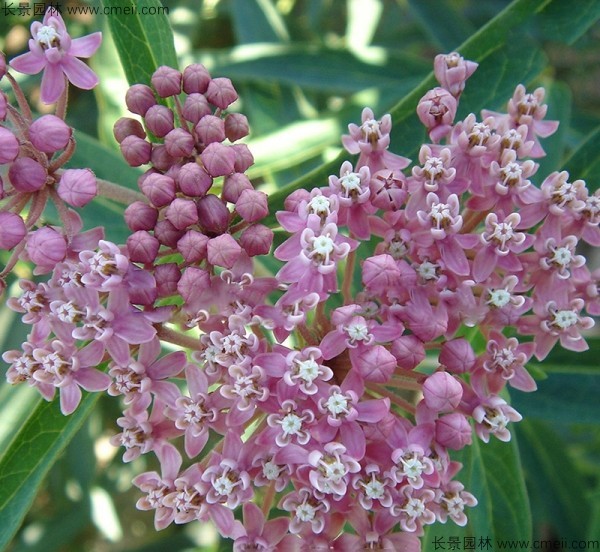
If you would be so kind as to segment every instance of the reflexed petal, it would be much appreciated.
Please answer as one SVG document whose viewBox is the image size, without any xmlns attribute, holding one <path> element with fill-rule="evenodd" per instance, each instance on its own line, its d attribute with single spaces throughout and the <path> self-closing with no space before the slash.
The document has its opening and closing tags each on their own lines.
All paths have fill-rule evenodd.
<svg viewBox="0 0 600 552">
<path fill-rule="evenodd" d="M 88 391 L 94 392 L 106 390 L 112 382 L 112 379 L 106 374 L 95 369 L 87 368 L 78 370 L 74 375 L 74 378 L 82 387 Z"/>
<path fill-rule="evenodd" d="M 15 70 L 21 73 L 31 75 L 39 73 L 46 65 L 46 60 L 44 56 L 40 56 L 33 52 L 28 52 L 15 58 L 10 62 L 10 66 Z"/>
<path fill-rule="evenodd" d="M 92 34 L 72 40 L 69 52 L 70 55 L 77 57 L 87 58 L 93 55 L 99 47 L 102 41 L 102 32 L 97 32 Z"/>
<path fill-rule="evenodd" d="M 61 412 L 65 415 L 69 415 L 76 409 L 80 402 L 82 394 L 80 389 L 75 383 L 71 383 L 71 384 L 61 388 L 60 391 L 60 404 Z"/>
<path fill-rule="evenodd" d="M 95 87 L 98 83 L 98 77 L 83 61 L 71 56 L 65 56 L 62 61 L 61 66 L 64 72 L 67 76 L 70 82 L 75 86 L 82 89 L 89 90 Z"/>
<path fill-rule="evenodd" d="M 43 103 L 48 104 L 54 103 L 59 99 L 65 88 L 65 78 L 60 65 L 54 64 L 47 64 L 43 74 L 41 86 L 41 99 Z"/>
</svg>

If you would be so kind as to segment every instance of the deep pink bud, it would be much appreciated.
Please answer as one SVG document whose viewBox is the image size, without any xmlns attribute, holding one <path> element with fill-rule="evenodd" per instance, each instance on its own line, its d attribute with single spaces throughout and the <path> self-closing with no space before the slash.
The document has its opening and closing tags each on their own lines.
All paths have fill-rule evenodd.
<svg viewBox="0 0 600 552">
<path fill-rule="evenodd" d="M 144 119 L 149 130 L 156 136 L 161 138 L 167 135 L 174 127 L 174 114 L 170 109 L 162 105 L 154 105 L 148 109 L 144 118 Z"/>
<path fill-rule="evenodd" d="M 113 133 L 117 142 L 120 143 L 127 137 L 133 135 L 143 139 L 146 138 L 146 133 L 143 128 L 143 127 L 139 121 L 128 117 L 120 117 L 113 126 Z"/>
<path fill-rule="evenodd" d="M 212 178 L 203 167 L 194 162 L 190 162 L 181 166 L 175 178 L 176 183 L 181 191 L 188 196 L 193 197 L 200 197 L 205 195 L 212 185 Z"/>
<path fill-rule="evenodd" d="M 472 430 L 465 416 L 459 413 L 451 413 L 440 418 L 435 421 L 435 440 L 442 446 L 455 450 L 461 450 L 464 446 L 472 444 Z"/>
<path fill-rule="evenodd" d="M 420 120 L 429 132 L 431 139 L 435 142 L 439 142 L 439 140 L 450 132 L 457 109 L 457 101 L 448 91 L 442 88 L 435 88 L 425 94 L 421 99 L 417 107 L 417 114 Z"/>
<path fill-rule="evenodd" d="M 215 238 L 210 239 L 207 245 L 207 257 L 210 264 L 226 268 L 232 268 L 239 257 L 242 250 L 240 246 L 234 238 L 229 234 L 223 234 Z"/>
<path fill-rule="evenodd" d="M 82 207 L 88 204 L 97 194 L 97 181 L 93 172 L 89 169 L 66 169 L 61 176 L 57 189 L 58 195 L 68 204 L 75 207 Z"/>
<path fill-rule="evenodd" d="M 153 74 L 151 78 L 151 83 L 154 88 L 160 97 L 164 98 L 177 95 L 181 93 L 182 76 L 181 72 L 169 66 L 160 66 Z"/>
<path fill-rule="evenodd" d="M 201 64 L 191 64 L 184 69 L 183 76 L 183 89 L 186 94 L 198 93 L 202 94 L 206 91 L 211 80 L 208 70 Z"/>
<path fill-rule="evenodd" d="M 310 191 L 303 189 L 298 189 L 289 194 L 284 201 L 284 207 L 286 211 L 296 212 L 298 207 L 299 203 L 303 201 L 310 201 Z"/>
<path fill-rule="evenodd" d="M 175 182 L 171 177 L 157 173 L 150 173 L 141 183 L 141 190 L 154 206 L 161 207 L 169 204 L 175 197 L 176 189 Z"/>
<path fill-rule="evenodd" d="M 4 164 L 12 162 L 15 159 L 19 152 L 19 144 L 18 140 L 12 132 L 4 127 L 0 127 L 0 164 Z"/>
<path fill-rule="evenodd" d="M 179 198 L 175 198 L 167 208 L 165 216 L 173 225 L 176 229 L 183 230 L 197 222 L 198 222 L 198 212 L 196 204 L 190 200 Z"/>
<path fill-rule="evenodd" d="M 222 192 L 222 197 L 226 202 L 235 203 L 237 202 L 242 191 L 249 189 L 253 189 L 253 186 L 248 177 L 243 173 L 237 173 L 237 172 L 226 176 L 224 180 Z"/>
<path fill-rule="evenodd" d="M 182 112 L 185 119 L 194 124 L 198 123 L 203 117 L 212 113 L 212 108 L 203 94 L 191 94 L 186 99 L 183 106 Z"/>
<path fill-rule="evenodd" d="M 211 80 L 206 91 L 206 96 L 210 103 L 221 109 L 225 109 L 237 99 L 238 95 L 230 79 L 224 77 L 220 77 Z"/>
<path fill-rule="evenodd" d="M 72 129 L 61 119 L 54 115 L 44 115 L 32 123 L 29 129 L 29 139 L 35 148 L 45 153 L 54 153 L 66 147 L 72 134 Z"/>
<path fill-rule="evenodd" d="M 412 370 L 422 362 L 426 356 L 425 349 L 422 341 L 414 335 L 404 335 L 393 341 L 391 348 L 391 352 L 397 360 L 400 367 L 406 370 Z"/>
<path fill-rule="evenodd" d="M 165 146 L 161 144 L 158 145 L 154 144 L 152 148 L 152 152 L 150 160 L 155 169 L 162 171 L 167 171 L 173 167 L 179 160 L 170 155 L 167 150 Z"/>
<path fill-rule="evenodd" d="M 126 245 L 130 260 L 134 262 L 151 263 L 156 259 L 160 246 L 159 241 L 145 230 L 138 230 L 128 237 Z"/>
<path fill-rule="evenodd" d="M 242 191 L 235 205 L 237 213 L 247 222 L 256 222 L 264 218 L 268 213 L 267 195 L 263 192 L 252 189 L 247 189 Z"/>
<path fill-rule="evenodd" d="M 456 373 L 462 373 L 470 371 L 476 362 L 476 357 L 470 342 L 463 338 L 457 338 L 446 342 L 442 345 L 439 356 L 439 361 L 449 372 Z"/>
<path fill-rule="evenodd" d="M 142 84 L 135 84 L 127 90 L 125 99 L 127 107 L 129 111 L 144 117 L 149 109 L 156 104 L 156 100 L 150 87 Z"/>
<path fill-rule="evenodd" d="M 224 125 L 226 137 L 232 142 L 241 139 L 249 134 L 249 126 L 247 118 L 245 115 L 237 113 L 230 113 L 225 117 Z"/>
<path fill-rule="evenodd" d="M 10 212 L 0 212 L 0 249 L 7 250 L 11 249 L 20 243 L 25 237 L 27 233 L 27 230 L 23 220 L 20 215 Z"/>
<path fill-rule="evenodd" d="M 425 403 L 430 410 L 437 412 L 451 412 L 458 406 L 462 398 L 463 391 L 460 383 L 452 376 L 446 372 L 436 372 L 428 377 L 423 384 L 423 392 Z"/>
<path fill-rule="evenodd" d="M 443 88 L 449 91 L 454 97 L 458 97 L 464 88 L 466 80 L 471 76 L 478 66 L 475 62 L 465 60 L 456 51 L 446 55 L 440 54 L 435 57 L 434 64 L 434 73 L 436 78 Z"/>
<path fill-rule="evenodd" d="M 221 234 L 225 232 L 229 225 L 230 213 L 226 206 L 218 197 L 213 194 L 208 194 L 200 199 L 197 205 L 199 217 L 199 224 L 207 234 Z"/>
<path fill-rule="evenodd" d="M 364 349 L 359 356 L 358 360 L 353 368 L 356 368 L 365 381 L 371 381 L 377 383 L 384 383 L 388 381 L 396 368 L 397 364 L 396 358 L 382 345 L 373 345 Z"/>
<path fill-rule="evenodd" d="M 30 233 L 27 239 L 27 252 L 30 260 L 44 270 L 50 270 L 58 263 L 64 260 L 67 252 L 67 242 L 63 235 L 50 227 L 43 227 L 31 233 Z"/>
<path fill-rule="evenodd" d="M 368 290 L 377 293 L 385 293 L 386 290 L 390 290 L 399 283 L 401 273 L 393 258 L 387 254 L 382 254 L 367 258 L 363 263 L 362 270 L 362 279 L 363 283 Z"/>
<path fill-rule="evenodd" d="M 145 230 L 150 230 L 154 228 L 158 218 L 158 210 L 153 206 L 141 201 L 136 201 L 127 207 L 124 214 L 125 222 L 132 231 Z"/>
<path fill-rule="evenodd" d="M 184 232 L 174 227 L 172 223 L 165 219 L 156 223 L 154 230 L 154 234 L 161 244 L 171 248 L 175 248 L 179 239 L 183 236 Z"/>
<path fill-rule="evenodd" d="M 209 238 L 200 232 L 193 230 L 189 230 L 177 241 L 177 249 L 181 254 L 186 262 L 191 263 L 198 262 L 206 258 L 207 254 L 207 245 Z"/>
<path fill-rule="evenodd" d="M 174 157 L 186 157 L 191 155 L 194 149 L 194 138 L 189 132 L 182 128 L 175 128 L 166 135 L 164 139 L 164 144 L 169 154 Z"/>
<path fill-rule="evenodd" d="M 135 167 L 149 163 L 152 152 L 152 144 L 136 135 L 129 135 L 122 140 L 120 144 L 120 150 L 126 162 L 131 166 Z"/>
<path fill-rule="evenodd" d="M 154 273 L 159 298 L 160 297 L 165 297 L 173 295 L 177 293 L 177 285 L 181 277 L 181 272 L 176 263 L 167 263 L 165 264 L 160 264 L 155 266 Z"/>
<path fill-rule="evenodd" d="M 205 145 L 215 142 L 222 142 L 225 138 L 225 125 L 222 118 L 212 115 L 206 115 L 201 118 L 195 127 L 195 130 L 201 143 Z"/>
<path fill-rule="evenodd" d="M 177 286 L 177 292 L 179 293 L 186 303 L 193 302 L 198 295 L 198 290 L 208 289 L 210 286 L 210 276 L 207 271 L 194 267 L 188 267 L 179 280 Z"/>
<path fill-rule="evenodd" d="M 224 176 L 234 172 L 236 156 L 234 151 L 228 146 L 216 142 L 208 145 L 201 155 L 201 160 L 207 171 L 212 177 Z"/>
<path fill-rule="evenodd" d="M 244 230 L 239 239 L 240 244 L 249 256 L 264 255 L 268 254 L 272 245 L 274 235 L 271 229 L 261 224 L 254 224 Z"/>
<path fill-rule="evenodd" d="M 11 183 L 16 190 L 20 192 L 34 192 L 40 189 L 45 185 L 47 178 L 47 173 L 45 168 L 36 161 L 28 157 L 23 157 L 16 160 L 9 168 L 9 178 Z"/>
<path fill-rule="evenodd" d="M 254 158 L 252 154 L 246 144 L 234 144 L 230 146 L 230 149 L 234 151 L 235 155 L 235 161 L 234 168 L 235 172 L 243 173 L 251 166 L 254 164 Z"/>
</svg>

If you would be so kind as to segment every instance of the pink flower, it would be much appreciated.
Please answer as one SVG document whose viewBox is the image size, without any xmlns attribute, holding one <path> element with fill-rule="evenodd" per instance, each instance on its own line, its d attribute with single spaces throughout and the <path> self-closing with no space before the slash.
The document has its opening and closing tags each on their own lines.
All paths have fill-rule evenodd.
<svg viewBox="0 0 600 552">
<path fill-rule="evenodd" d="M 37 21 L 32 23 L 31 28 L 32 39 L 28 40 L 30 51 L 13 59 L 10 64 L 16 71 L 32 75 L 44 70 L 41 87 L 41 98 L 44 103 L 49 104 L 56 102 L 65 89 L 65 80 L 63 73 L 69 81 L 77 87 L 88 90 L 94 88 L 98 82 L 96 74 L 84 63 L 77 58 L 81 57 L 87 58 L 94 54 L 100 45 L 102 38 L 102 33 L 98 32 L 72 40 L 68 33 L 63 19 L 55 9 L 49 8 L 46 13 L 42 23 Z"/>
</svg>

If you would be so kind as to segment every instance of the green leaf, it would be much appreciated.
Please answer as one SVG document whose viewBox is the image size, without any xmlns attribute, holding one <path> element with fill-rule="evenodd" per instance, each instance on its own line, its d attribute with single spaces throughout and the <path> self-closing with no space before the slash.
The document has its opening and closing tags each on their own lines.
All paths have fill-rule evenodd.
<svg viewBox="0 0 600 552">
<path fill-rule="evenodd" d="M 233 0 L 231 12 L 237 37 L 239 43 L 244 44 L 264 42 L 280 42 L 289 40 L 289 34 L 283 20 L 270 0 Z"/>
<path fill-rule="evenodd" d="M 172 30 L 161 2 L 157 0 L 102 0 L 103 6 L 114 11 L 114 15 L 107 16 L 109 26 L 114 39 L 125 74 L 130 84 L 140 83 L 149 84 L 152 73 L 161 65 L 178 66 L 177 56 L 175 50 Z M 149 14 L 142 14 L 143 9 Z"/>
<path fill-rule="evenodd" d="M 4 549 L 15 534 L 35 497 L 38 488 L 46 474 L 92 410 L 100 394 L 86 394 L 75 412 L 67 417 L 60 412 L 58 401 L 44 402 L 38 406 L 24 424 L 20 427 L 8 449 L 0 461 L 0 550 Z"/>
<path fill-rule="evenodd" d="M 586 485 L 574 462 L 567 455 L 567 444 L 550 428 L 549 424 L 533 419 L 527 419 L 516 426 L 528 490 L 543 510 L 545 518 L 539 521 L 551 522 L 556 534 L 569 540 L 582 538 L 581 528 L 588 525 L 591 505 L 586 496 Z"/>
<path fill-rule="evenodd" d="M 592 26 L 600 17 L 600 3 L 596 0 L 577 0 L 576 4 L 563 1 L 555 1 L 548 4 L 542 9 L 540 18 L 536 22 L 536 26 L 540 33 L 541 38 L 572 44 Z"/>
<path fill-rule="evenodd" d="M 471 24 L 453 4 L 447 0 L 409 0 L 410 10 L 419 21 L 433 43 L 440 47 L 441 51 L 445 53 L 451 52 L 466 40 L 475 31 Z"/>
<path fill-rule="evenodd" d="M 593 192 L 600 184 L 597 175 L 600 171 L 600 127 L 598 127 L 586 137 L 578 149 L 576 149 L 566 161 L 564 165 L 564 170 L 568 171 L 572 179 L 581 179 L 588 180 L 587 184 Z"/>
</svg>

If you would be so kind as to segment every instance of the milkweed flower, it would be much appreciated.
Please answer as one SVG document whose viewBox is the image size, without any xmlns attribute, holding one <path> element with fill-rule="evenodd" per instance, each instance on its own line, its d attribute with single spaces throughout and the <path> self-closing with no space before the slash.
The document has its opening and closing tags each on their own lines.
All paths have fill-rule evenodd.
<svg viewBox="0 0 600 552">
<path fill-rule="evenodd" d="M 54 8 L 48 8 L 42 22 L 36 21 L 31 24 L 31 33 L 32 37 L 29 41 L 29 51 L 13 59 L 10 63 L 11 67 L 19 72 L 31 75 L 44 71 L 41 86 L 41 98 L 44 103 L 51 104 L 57 101 L 65 89 L 65 79 L 63 75 L 76 87 L 88 90 L 94 88 L 98 82 L 98 77 L 87 65 L 77 58 L 87 58 L 94 54 L 100 45 L 102 38 L 102 33 L 98 32 L 72 40 L 61 16 Z"/>
</svg>

